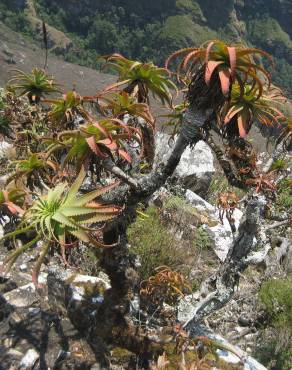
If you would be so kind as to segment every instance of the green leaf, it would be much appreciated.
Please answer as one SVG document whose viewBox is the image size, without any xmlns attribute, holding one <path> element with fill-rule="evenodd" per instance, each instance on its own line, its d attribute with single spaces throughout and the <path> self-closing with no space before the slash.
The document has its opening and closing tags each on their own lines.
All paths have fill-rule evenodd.
<svg viewBox="0 0 292 370">
<path fill-rule="evenodd" d="M 79 207 L 82 206 L 83 206 L 88 203 L 95 199 L 95 198 L 104 194 L 110 190 L 118 185 L 118 183 L 114 183 L 112 184 L 111 184 L 102 188 L 94 190 L 86 194 L 81 196 L 78 198 L 74 200 L 74 205 Z"/>
<path fill-rule="evenodd" d="M 78 192 L 84 180 L 86 173 L 84 166 L 82 166 L 77 178 L 76 179 L 70 188 L 65 201 L 63 204 L 65 205 L 69 205 L 72 201 L 74 199 L 75 199 Z"/>
<path fill-rule="evenodd" d="M 53 220 L 58 222 L 62 224 L 63 225 L 74 228 L 75 228 L 79 227 L 67 217 L 59 211 L 58 210 L 52 217 Z"/>
</svg>

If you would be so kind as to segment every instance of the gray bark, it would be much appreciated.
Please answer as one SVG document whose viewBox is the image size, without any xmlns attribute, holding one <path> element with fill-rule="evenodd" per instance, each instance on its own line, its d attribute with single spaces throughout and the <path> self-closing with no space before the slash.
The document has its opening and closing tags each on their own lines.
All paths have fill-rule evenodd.
<svg viewBox="0 0 292 370">
<path fill-rule="evenodd" d="M 222 307 L 230 300 L 239 281 L 240 274 L 245 270 L 249 263 L 248 258 L 249 254 L 261 245 L 261 241 L 265 245 L 261 234 L 262 218 L 266 202 L 265 197 L 255 193 L 248 201 L 245 216 L 238 230 L 237 235 L 224 263 L 221 266 L 215 276 L 203 283 L 198 300 L 191 318 L 183 326 L 189 331 L 194 325 L 202 320 L 206 316 L 216 311 Z"/>
</svg>

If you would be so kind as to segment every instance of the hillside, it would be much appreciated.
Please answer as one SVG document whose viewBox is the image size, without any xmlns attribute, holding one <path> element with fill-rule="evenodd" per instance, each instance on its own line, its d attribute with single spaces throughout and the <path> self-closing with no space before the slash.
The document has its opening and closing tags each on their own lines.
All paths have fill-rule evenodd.
<svg viewBox="0 0 292 370">
<path fill-rule="evenodd" d="M 31 72 L 33 67 L 38 67 L 43 68 L 45 56 L 45 51 L 39 47 L 36 43 L 9 28 L 0 21 L 0 32 L 1 36 L 0 45 L 0 87 L 5 85 L 9 80 L 13 74 L 13 69 L 20 69 L 26 72 Z M 93 95 L 98 91 L 103 89 L 107 85 L 115 81 L 115 78 L 109 74 L 102 73 L 97 70 L 73 63 L 67 62 L 61 56 L 57 56 L 50 51 L 47 66 L 47 72 L 55 77 L 56 81 L 61 84 L 64 91 L 72 90 L 75 86 L 77 91 L 84 96 Z M 267 146 L 267 139 L 257 132 L 259 131 L 253 129 L 254 143 L 255 147 L 260 151 L 270 150 L 271 148 Z M 151 108 L 157 119 L 158 128 L 165 120 L 159 116 L 167 112 L 158 101 L 151 99 Z M 289 117 L 292 113 L 292 109 L 290 103 L 286 104 L 286 113 Z"/>
<path fill-rule="evenodd" d="M 161 65 L 168 54 L 179 48 L 191 45 L 198 45 L 207 40 L 214 38 L 222 38 L 226 40 L 239 41 L 262 48 L 276 56 L 276 70 L 274 74 L 274 81 L 279 85 L 289 87 L 292 81 L 292 30 L 291 26 L 292 16 L 292 1 L 274 0 L 224 0 L 215 2 L 211 0 L 142 0 L 138 2 L 131 0 L 109 0 L 105 2 L 98 0 L 88 0 L 80 2 L 73 0 L 37 0 L 33 1 L 17 0 L 0 0 L 0 11 L 3 20 L 16 29 L 34 38 L 38 35 L 41 42 L 40 19 L 44 19 L 52 27 L 48 30 L 50 34 L 49 47 L 67 60 L 90 66 L 96 66 L 96 56 L 115 52 L 119 52 L 131 58 L 146 60 L 152 60 Z"/>
<path fill-rule="evenodd" d="M 13 31 L 1 22 L 0 23 L 0 87 L 4 86 L 11 77 L 13 73 L 13 69 L 20 69 L 26 72 L 31 72 L 33 67 L 39 67 L 43 69 L 45 57 L 45 51 L 26 37 L 21 36 L 20 33 Z M 115 77 L 111 75 L 100 72 L 94 69 L 67 62 L 63 58 L 55 56 L 52 52 L 50 52 L 47 65 L 47 72 L 52 75 L 65 91 L 71 90 L 76 87 L 77 92 L 84 96 L 93 95 L 98 91 L 103 89 L 107 85 L 115 81 Z M 152 101 L 152 110 L 155 115 L 162 114 L 162 106 L 156 101 Z"/>
<path fill-rule="evenodd" d="M 2 86 L 8 81 L 12 74 L 11 70 L 16 69 L 20 69 L 26 72 L 30 72 L 33 67 L 43 67 L 45 56 L 44 50 L 41 50 L 38 46 L 31 43 L 17 33 L 12 31 L 0 21 L 0 32 L 1 36 L 0 45 L 0 86 Z M 54 57 L 49 57 L 48 64 L 48 73 L 54 75 L 57 81 L 62 84 L 65 90 L 73 88 L 72 84 L 76 84 L 80 93 L 84 95 L 94 94 L 97 90 L 102 88 L 109 81 L 113 80 L 112 76 L 100 73 L 95 70 L 65 62 L 61 59 Z"/>
</svg>

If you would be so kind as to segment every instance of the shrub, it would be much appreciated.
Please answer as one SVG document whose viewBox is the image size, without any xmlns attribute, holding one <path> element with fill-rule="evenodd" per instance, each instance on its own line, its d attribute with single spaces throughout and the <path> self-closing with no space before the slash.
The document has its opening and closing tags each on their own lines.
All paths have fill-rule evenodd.
<svg viewBox="0 0 292 370">
<path fill-rule="evenodd" d="M 281 181 L 278 186 L 278 195 L 276 203 L 276 206 L 280 208 L 288 208 L 292 206 L 292 192 L 291 185 L 292 179 L 290 178 L 289 178 Z"/>
<path fill-rule="evenodd" d="M 230 186 L 225 176 L 220 174 L 218 174 L 213 176 L 207 195 L 206 200 L 212 204 L 215 205 L 217 204 L 218 196 L 221 193 L 225 193 L 229 191 L 234 192 L 239 199 L 241 199 L 244 195 L 245 194 L 244 190 L 242 190 L 238 188 Z"/>
<path fill-rule="evenodd" d="M 269 318 L 270 322 L 272 326 L 279 327 L 288 326 L 292 329 L 292 275 L 288 279 L 280 279 L 270 280 L 264 283 L 261 288 L 260 293 L 260 299 L 264 306 Z"/>
<path fill-rule="evenodd" d="M 201 226 L 197 228 L 195 234 L 194 243 L 195 247 L 201 249 L 206 249 L 210 248 L 213 246 L 213 242 L 212 238 L 208 232 Z"/>
<path fill-rule="evenodd" d="M 174 236 L 170 234 L 165 226 L 163 225 L 157 208 L 150 206 L 145 212 L 146 218 L 137 218 L 136 222 L 129 227 L 127 234 L 131 247 L 130 251 L 134 254 L 139 255 L 141 264 L 140 271 L 142 281 L 155 273 L 155 268 L 159 266 L 164 265 L 176 270 L 180 264 L 182 264 L 184 257 L 184 253 L 178 247 L 178 243 Z"/>
<path fill-rule="evenodd" d="M 257 356 L 262 363 L 274 369 L 278 369 L 287 370 L 291 369 L 292 345 L 292 275 L 286 279 L 276 279 L 267 281 L 262 285 L 259 296 L 267 314 L 268 320 L 268 326 L 264 332 L 263 330 L 263 341 L 261 341 L 261 346 L 258 351 Z"/>
</svg>

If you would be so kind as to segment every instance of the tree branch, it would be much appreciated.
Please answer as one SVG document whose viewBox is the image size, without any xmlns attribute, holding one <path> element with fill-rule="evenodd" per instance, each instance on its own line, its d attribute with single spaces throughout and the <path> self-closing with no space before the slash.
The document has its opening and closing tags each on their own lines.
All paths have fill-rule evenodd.
<svg viewBox="0 0 292 370">
<path fill-rule="evenodd" d="M 230 300 L 239 281 L 240 274 L 245 270 L 249 263 L 247 257 L 258 245 L 261 240 L 261 219 L 266 203 L 265 197 L 257 194 L 250 196 L 247 206 L 245 217 L 239 227 L 237 235 L 231 248 L 224 262 L 221 266 L 217 274 L 202 284 L 200 295 L 196 304 L 191 318 L 183 326 L 189 331 L 194 325 L 202 320 L 206 316 L 216 311 L 222 307 Z M 266 244 L 263 240 L 262 244 Z M 206 297 L 206 289 L 208 293 Z"/>
<path fill-rule="evenodd" d="M 285 153 L 286 151 L 283 142 L 280 142 L 274 149 L 271 157 L 267 162 L 263 169 L 263 172 L 266 173 L 270 171 L 272 166 L 274 162 L 275 161 L 281 158 Z"/>
<path fill-rule="evenodd" d="M 174 148 L 166 164 L 162 164 L 158 170 L 152 172 L 147 176 L 143 177 L 136 181 L 129 177 L 118 168 L 111 163 L 107 162 L 108 169 L 127 183 L 116 188 L 110 193 L 105 195 L 103 199 L 107 202 L 126 205 L 122 215 L 107 225 L 104 231 L 104 242 L 107 244 L 112 244 L 120 240 L 116 247 L 106 249 L 103 251 L 101 264 L 110 278 L 112 288 L 105 292 L 104 300 L 99 310 L 98 315 L 99 318 L 95 325 L 93 334 L 101 337 L 105 340 L 114 341 L 115 343 L 136 353 L 148 357 L 162 347 L 152 342 L 148 337 L 139 332 L 129 316 L 130 298 L 133 294 L 133 289 L 137 284 L 138 278 L 135 268 L 135 260 L 129 253 L 126 234 L 126 230 L 129 224 L 133 222 L 135 218 L 135 210 L 139 202 L 144 201 L 163 185 L 166 181 L 173 173 L 177 166 L 184 151 L 189 144 L 195 143 L 201 139 L 198 128 L 194 127 L 188 128 L 193 123 L 186 119 L 178 137 Z"/>
<path fill-rule="evenodd" d="M 236 177 L 235 172 L 236 172 L 233 165 L 232 166 L 232 162 L 226 155 L 219 146 L 219 145 L 216 144 L 211 136 L 208 136 L 206 141 L 215 154 L 218 161 L 220 165 L 223 170 L 226 177 L 230 185 L 237 187 L 241 189 L 246 189 L 246 185 L 239 179 Z"/>
<path fill-rule="evenodd" d="M 129 175 L 125 173 L 122 169 L 115 165 L 115 163 L 109 158 L 108 158 L 102 161 L 102 163 L 103 167 L 110 172 L 122 180 L 132 188 L 134 189 L 138 189 L 138 182 L 133 178 Z"/>
</svg>

